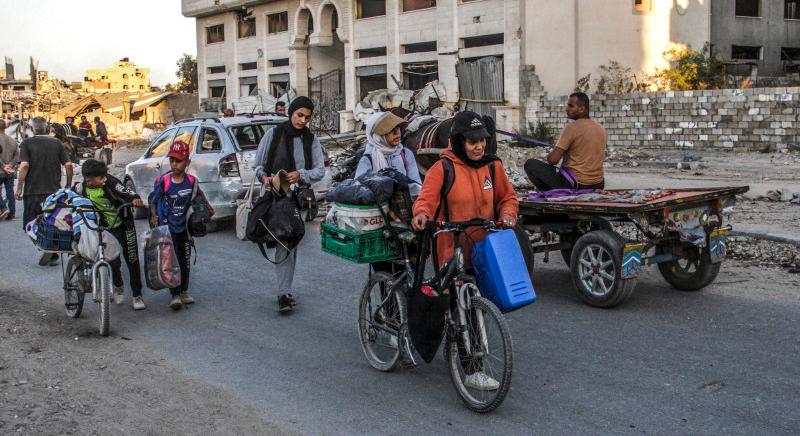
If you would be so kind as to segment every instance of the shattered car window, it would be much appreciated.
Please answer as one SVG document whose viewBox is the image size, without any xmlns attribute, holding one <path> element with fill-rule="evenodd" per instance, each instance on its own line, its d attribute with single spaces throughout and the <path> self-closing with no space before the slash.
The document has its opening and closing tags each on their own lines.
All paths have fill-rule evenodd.
<svg viewBox="0 0 800 436">
<path fill-rule="evenodd" d="M 239 148 L 243 150 L 257 148 L 265 132 L 274 126 L 274 124 L 251 124 L 249 125 L 235 126 L 228 128 L 231 134 Z"/>
</svg>

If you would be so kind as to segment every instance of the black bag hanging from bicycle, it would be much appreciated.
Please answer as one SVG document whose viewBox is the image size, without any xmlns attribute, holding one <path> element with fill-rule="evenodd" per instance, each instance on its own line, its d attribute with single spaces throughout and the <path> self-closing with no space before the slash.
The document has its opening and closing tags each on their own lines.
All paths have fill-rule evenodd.
<svg viewBox="0 0 800 436">
<path fill-rule="evenodd" d="M 424 248 L 429 244 L 430 233 L 426 230 L 421 236 L 416 264 L 419 271 L 413 287 L 406 292 L 408 319 L 408 328 L 413 346 L 426 363 L 430 363 L 435 357 L 441 344 L 445 328 L 445 315 L 450 306 L 450 294 L 443 294 L 441 289 L 437 289 L 435 282 L 431 283 L 421 281 L 424 274 L 428 250 Z"/>
<path fill-rule="evenodd" d="M 260 249 L 265 245 L 270 249 L 280 244 L 289 249 L 295 248 L 305 235 L 305 227 L 298 208 L 298 201 L 293 192 L 282 196 L 270 190 L 265 192 L 254 204 L 247 220 L 246 236 L 248 240 L 259 244 Z M 262 248 L 262 254 L 266 255 Z"/>
</svg>

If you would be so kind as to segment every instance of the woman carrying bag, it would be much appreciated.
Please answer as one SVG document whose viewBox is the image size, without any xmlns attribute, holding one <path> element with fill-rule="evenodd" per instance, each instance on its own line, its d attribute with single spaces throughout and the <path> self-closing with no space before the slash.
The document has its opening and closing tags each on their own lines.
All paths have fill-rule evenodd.
<svg viewBox="0 0 800 436">
<path fill-rule="evenodd" d="M 261 140 L 253 166 L 256 171 L 256 177 L 265 188 L 271 185 L 272 178 L 281 170 L 286 171 L 286 180 L 291 184 L 302 182 L 311 184 L 322 179 L 325 175 L 324 158 L 321 144 L 307 126 L 314 110 L 314 104 L 308 97 L 300 96 L 292 101 L 288 109 L 289 120 L 269 130 Z M 292 286 L 297 258 L 297 248 L 288 250 L 279 243 L 275 248 L 275 258 L 283 261 L 275 265 L 276 276 L 278 285 L 278 298 L 279 312 L 284 313 L 291 311 L 295 303 Z"/>
</svg>

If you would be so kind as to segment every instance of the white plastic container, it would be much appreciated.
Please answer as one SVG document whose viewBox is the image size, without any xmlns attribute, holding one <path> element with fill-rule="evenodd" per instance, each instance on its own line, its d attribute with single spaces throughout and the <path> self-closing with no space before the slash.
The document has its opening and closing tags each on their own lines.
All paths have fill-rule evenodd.
<svg viewBox="0 0 800 436">
<path fill-rule="evenodd" d="M 358 233 L 363 233 L 383 228 L 386 224 L 383 216 L 377 206 L 369 206 L 349 205 L 340 203 L 336 203 L 336 227 Z M 388 203 L 381 206 L 386 214 L 388 212 Z"/>
</svg>

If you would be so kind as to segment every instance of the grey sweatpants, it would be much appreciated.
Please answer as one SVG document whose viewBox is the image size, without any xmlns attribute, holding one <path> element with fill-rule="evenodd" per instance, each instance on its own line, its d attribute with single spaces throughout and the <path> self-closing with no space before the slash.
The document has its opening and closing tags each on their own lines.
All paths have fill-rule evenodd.
<svg viewBox="0 0 800 436">
<path fill-rule="evenodd" d="M 275 270 L 279 294 L 293 293 L 292 286 L 294 277 L 297 258 L 297 247 L 288 251 L 278 243 L 275 250 L 275 256 L 274 260 L 279 263 L 275 266 Z"/>
</svg>

